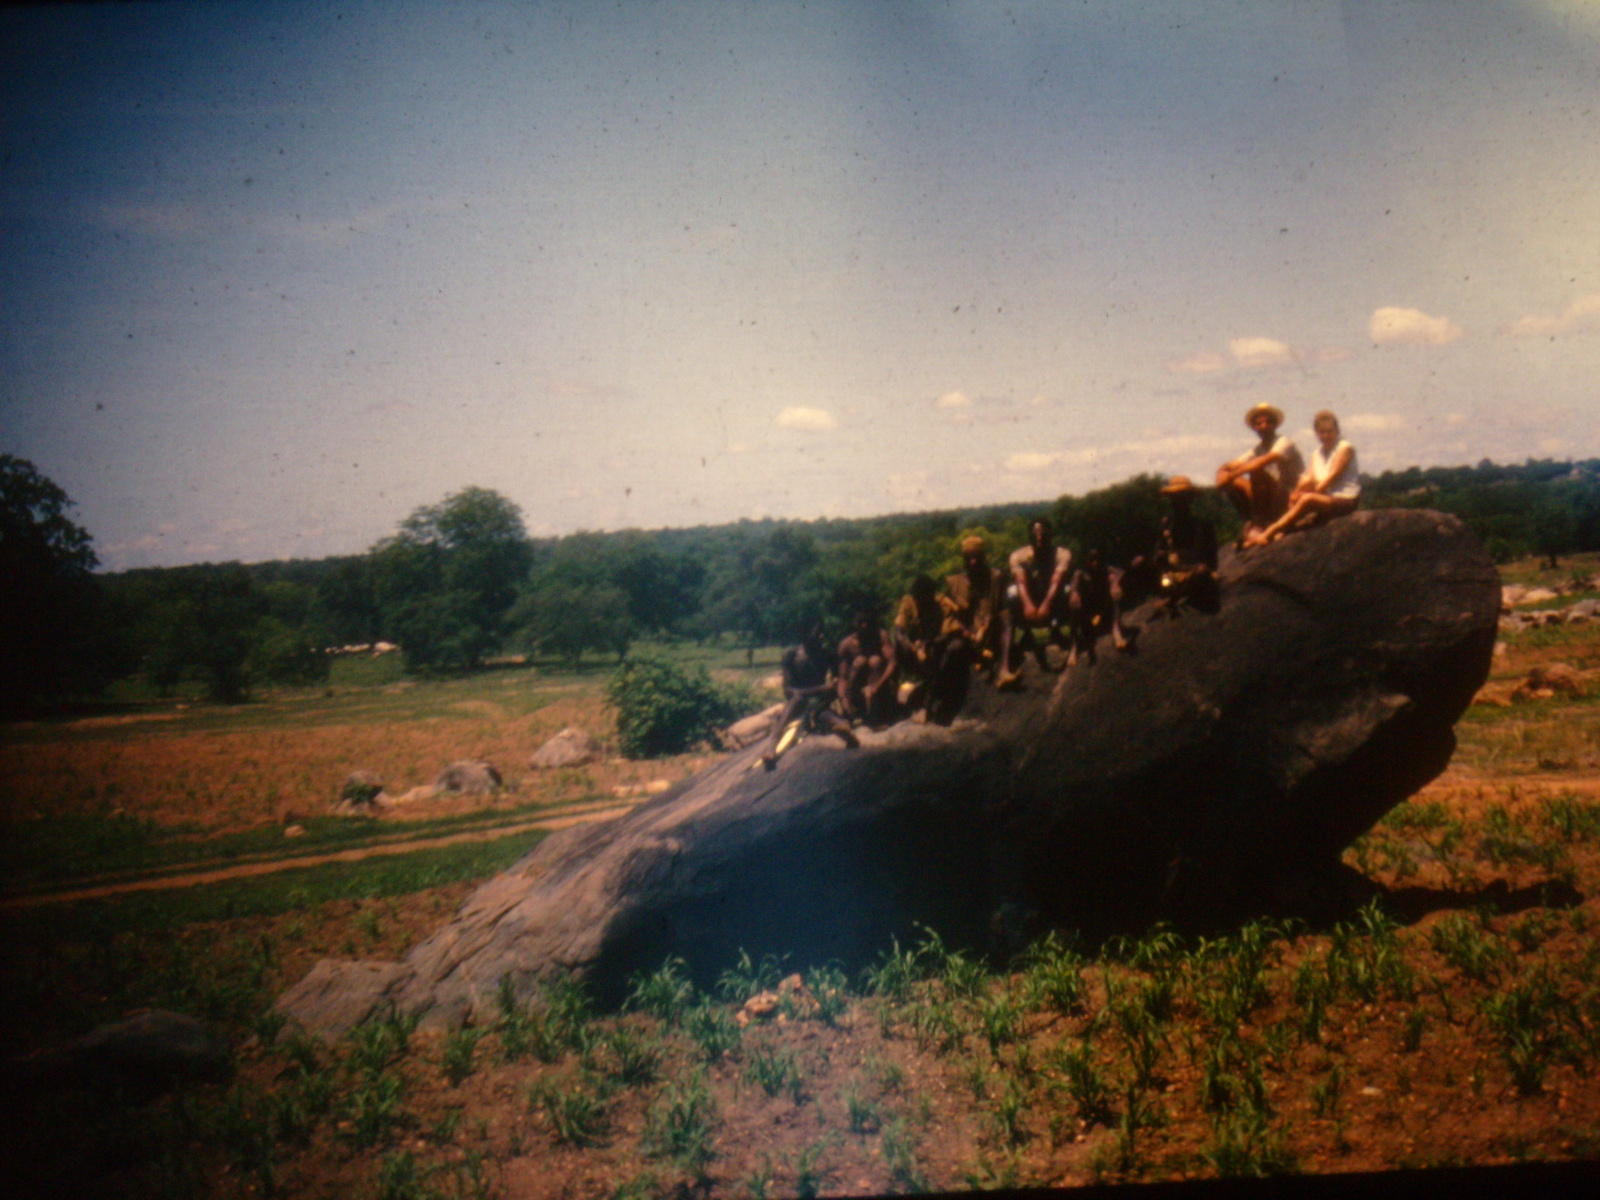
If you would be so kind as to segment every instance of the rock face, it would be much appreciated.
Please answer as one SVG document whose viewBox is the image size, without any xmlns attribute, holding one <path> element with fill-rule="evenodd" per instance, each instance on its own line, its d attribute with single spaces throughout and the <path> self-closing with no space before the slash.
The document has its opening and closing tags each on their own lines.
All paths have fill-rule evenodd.
<svg viewBox="0 0 1600 1200">
<path fill-rule="evenodd" d="M 351 1012 L 390 1002 L 435 1024 L 489 1018 L 502 975 L 525 991 L 542 972 L 581 971 L 604 1001 L 620 999 L 629 976 L 677 953 L 705 983 L 742 950 L 786 955 L 792 967 L 836 959 L 852 969 L 927 924 L 953 945 L 1009 949 L 1049 925 L 1097 934 L 1163 917 L 1192 924 L 1258 910 L 1332 872 L 1343 847 L 1444 768 L 1454 748 L 1453 725 L 1487 675 L 1500 603 L 1499 577 L 1469 531 L 1451 517 L 1419 511 L 1362 512 L 1223 563 L 1221 611 L 1147 624 L 1134 655 L 1108 653 L 1056 676 L 1030 673 L 1023 694 L 1002 696 L 977 685 L 953 728 L 904 724 L 866 737 L 854 752 L 827 736 L 804 740 L 770 774 L 755 768 L 756 748 L 740 752 L 615 822 L 563 830 L 466 900 L 455 919 L 388 971 L 358 964 L 319 964 L 319 987 L 345 983 L 338 1020 L 288 994 L 282 1006 L 309 1026 L 333 1033 Z"/>
</svg>

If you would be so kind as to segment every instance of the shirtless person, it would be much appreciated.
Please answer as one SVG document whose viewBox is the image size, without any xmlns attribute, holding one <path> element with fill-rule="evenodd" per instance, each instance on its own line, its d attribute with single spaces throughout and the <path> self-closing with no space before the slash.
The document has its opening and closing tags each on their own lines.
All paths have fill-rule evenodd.
<svg viewBox="0 0 1600 1200">
<path fill-rule="evenodd" d="M 1247 539 L 1246 546 L 1263 545 L 1297 529 L 1311 527 L 1355 510 L 1360 494 L 1359 470 L 1355 449 L 1349 442 L 1341 440 L 1339 422 L 1332 412 L 1324 410 L 1315 415 L 1313 426 L 1320 445 L 1313 453 L 1310 468 L 1301 478 L 1286 512 L 1276 522 Z"/>
<path fill-rule="evenodd" d="M 837 685 L 828 678 L 837 669 L 837 659 L 827 648 L 820 623 L 812 623 L 799 644 L 784 651 L 781 666 L 785 704 L 759 760 L 767 771 L 773 770 L 777 760 L 777 746 L 785 728 L 804 713 L 808 705 L 816 706 L 818 721 L 841 738 L 847 747 L 856 748 L 859 744 L 846 719 L 829 707 Z"/>
<path fill-rule="evenodd" d="M 1002 690 L 1013 690 L 1020 687 L 1020 670 L 1013 669 L 1013 633 L 1020 628 L 1025 649 L 1031 650 L 1042 670 L 1049 670 L 1045 649 L 1034 639 L 1033 628 L 1048 628 L 1050 639 L 1061 646 L 1066 638 L 1063 629 L 1070 621 L 1067 579 L 1071 565 L 1071 551 L 1054 545 L 1051 524 L 1042 517 L 1033 519 L 1028 528 L 1029 543 L 1013 552 L 1008 563 L 1014 580 L 1007 590 L 1001 628 L 1001 671 L 996 687 Z"/>
<path fill-rule="evenodd" d="M 838 695 L 841 709 L 852 722 L 861 721 L 875 727 L 889 722 L 895 698 L 894 678 L 896 666 L 894 642 L 869 610 L 857 613 L 851 632 L 839 644 Z"/>
<path fill-rule="evenodd" d="M 1217 472 L 1216 484 L 1235 506 L 1246 523 L 1239 544 L 1244 545 L 1251 536 L 1268 527 L 1286 512 L 1290 496 L 1300 479 L 1304 466 L 1300 453 L 1289 438 L 1277 433 L 1284 419 L 1283 412 L 1271 404 L 1261 403 L 1250 409 L 1245 416 L 1246 424 L 1257 434 L 1259 441 L 1250 453 L 1224 464 Z"/>
</svg>

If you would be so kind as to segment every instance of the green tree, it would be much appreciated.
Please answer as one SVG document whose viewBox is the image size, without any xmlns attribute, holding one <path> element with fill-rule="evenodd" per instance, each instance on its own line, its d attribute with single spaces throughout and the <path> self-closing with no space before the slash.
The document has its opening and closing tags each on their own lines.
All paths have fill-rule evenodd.
<svg viewBox="0 0 1600 1200">
<path fill-rule="evenodd" d="M 32 462 L 10 455 L 0 455 L 0 674 L 7 707 L 21 707 L 58 695 L 75 684 L 97 682 L 94 659 L 97 648 L 85 632 L 98 627 L 95 615 L 99 596 L 91 573 L 98 564 L 89 534 L 66 515 L 74 505 L 63 489 L 39 472 Z"/>
<path fill-rule="evenodd" d="M 400 643 L 412 668 L 460 670 L 474 667 L 502 643 L 505 618 L 530 567 L 534 555 L 517 505 L 492 490 L 470 486 L 435 505 L 420 507 L 403 521 L 395 535 L 376 546 L 370 555 L 373 594 L 383 634 Z"/>
<path fill-rule="evenodd" d="M 632 640 L 633 626 L 625 593 L 609 585 L 575 582 L 558 574 L 533 579 L 508 616 L 507 623 L 516 630 L 515 639 L 526 652 L 550 654 L 569 659 L 575 670 L 584 651 L 609 652 L 623 658 Z"/>
</svg>

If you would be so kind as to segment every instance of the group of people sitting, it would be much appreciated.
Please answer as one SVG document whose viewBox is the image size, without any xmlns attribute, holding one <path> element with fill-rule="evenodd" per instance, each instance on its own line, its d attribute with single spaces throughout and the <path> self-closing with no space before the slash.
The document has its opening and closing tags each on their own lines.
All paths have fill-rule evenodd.
<svg viewBox="0 0 1600 1200">
<path fill-rule="evenodd" d="M 964 568 L 938 585 L 927 574 L 916 577 L 887 629 L 871 611 L 859 612 L 837 648 L 828 645 L 819 621 L 781 658 L 785 706 L 760 759 L 771 770 L 783 729 L 804 716 L 854 748 L 856 723 L 879 728 L 910 712 L 915 721 L 948 724 L 962 708 L 974 671 L 987 673 L 1001 692 L 1022 688 L 1022 666 L 1031 652 L 1042 672 L 1051 670 L 1046 646 L 1059 646 L 1068 668 L 1082 656 L 1093 663 L 1099 639 L 1109 635 L 1116 650 L 1132 650 L 1138 630 L 1123 628 L 1122 608 L 1156 596 L 1155 616 L 1175 617 L 1185 607 L 1214 612 L 1219 605 L 1216 531 L 1191 507 L 1200 490 L 1181 474 L 1161 488 L 1170 505 L 1154 546 L 1121 569 L 1108 565 L 1099 549 L 1090 548 L 1075 571 L 1071 550 L 1055 543 L 1051 523 L 1041 516 L 1029 522 L 1027 543 L 1010 554 L 1004 571 L 989 564 L 986 540 L 970 535 L 960 544 Z M 1253 451 L 1220 467 L 1216 485 L 1236 506 L 1245 521 L 1238 548 L 1248 549 L 1354 510 L 1360 490 L 1355 450 L 1340 438 L 1338 419 L 1324 410 L 1313 421 L 1319 444 L 1308 471 L 1292 441 L 1279 433 L 1284 414 L 1271 404 L 1259 404 L 1245 415 L 1260 441 Z"/>
<path fill-rule="evenodd" d="M 1338 418 L 1327 409 L 1317 413 L 1312 423 L 1319 445 L 1313 452 L 1309 470 L 1291 439 L 1279 432 L 1285 416 L 1280 409 L 1264 402 L 1247 411 L 1246 422 L 1258 436 L 1258 443 L 1249 454 L 1224 464 L 1217 472 L 1216 485 L 1233 503 L 1245 521 L 1240 548 L 1264 545 L 1291 531 L 1309 527 L 1355 510 L 1360 494 L 1359 470 L 1355 448 L 1341 438 Z"/>
</svg>

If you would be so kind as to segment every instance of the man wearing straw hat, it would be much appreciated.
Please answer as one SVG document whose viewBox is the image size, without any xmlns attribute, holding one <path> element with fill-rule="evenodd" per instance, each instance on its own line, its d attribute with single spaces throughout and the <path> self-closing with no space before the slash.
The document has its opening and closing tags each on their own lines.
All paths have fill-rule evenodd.
<svg viewBox="0 0 1600 1200">
<path fill-rule="evenodd" d="M 1205 612 L 1216 612 L 1220 602 L 1220 593 L 1215 573 L 1218 566 L 1216 536 L 1211 523 L 1195 514 L 1191 506 L 1199 491 L 1187 476 L 1179 475 L 1173 477 L 1160 491 L 1169 498 L 1171 513 L 1162 520 L 1159 541 L 1152 556 L 1137 558 L 1124 575 L 1148 577 L 1148 590 L 1160 597 L 1155 614 L 1175 618 L 1184 604 Z"/>
<path fill-rule="evenodd" d="M 1217 472 L 1216 485 L 1233 503 L 1246 522 L 1240 541 L 1268 527 L 1286 512 L 1289 499 L 1304 469 L 1300 453 L 1288 436 L 1277 433 L 1285 418 L 1282 410 L 1264 402 L 1253 406 L 1245 415 L 1245 422 L 1258 436 L 1259 442 L 1249 454 L 1224 464 Z"/>
</svg>

